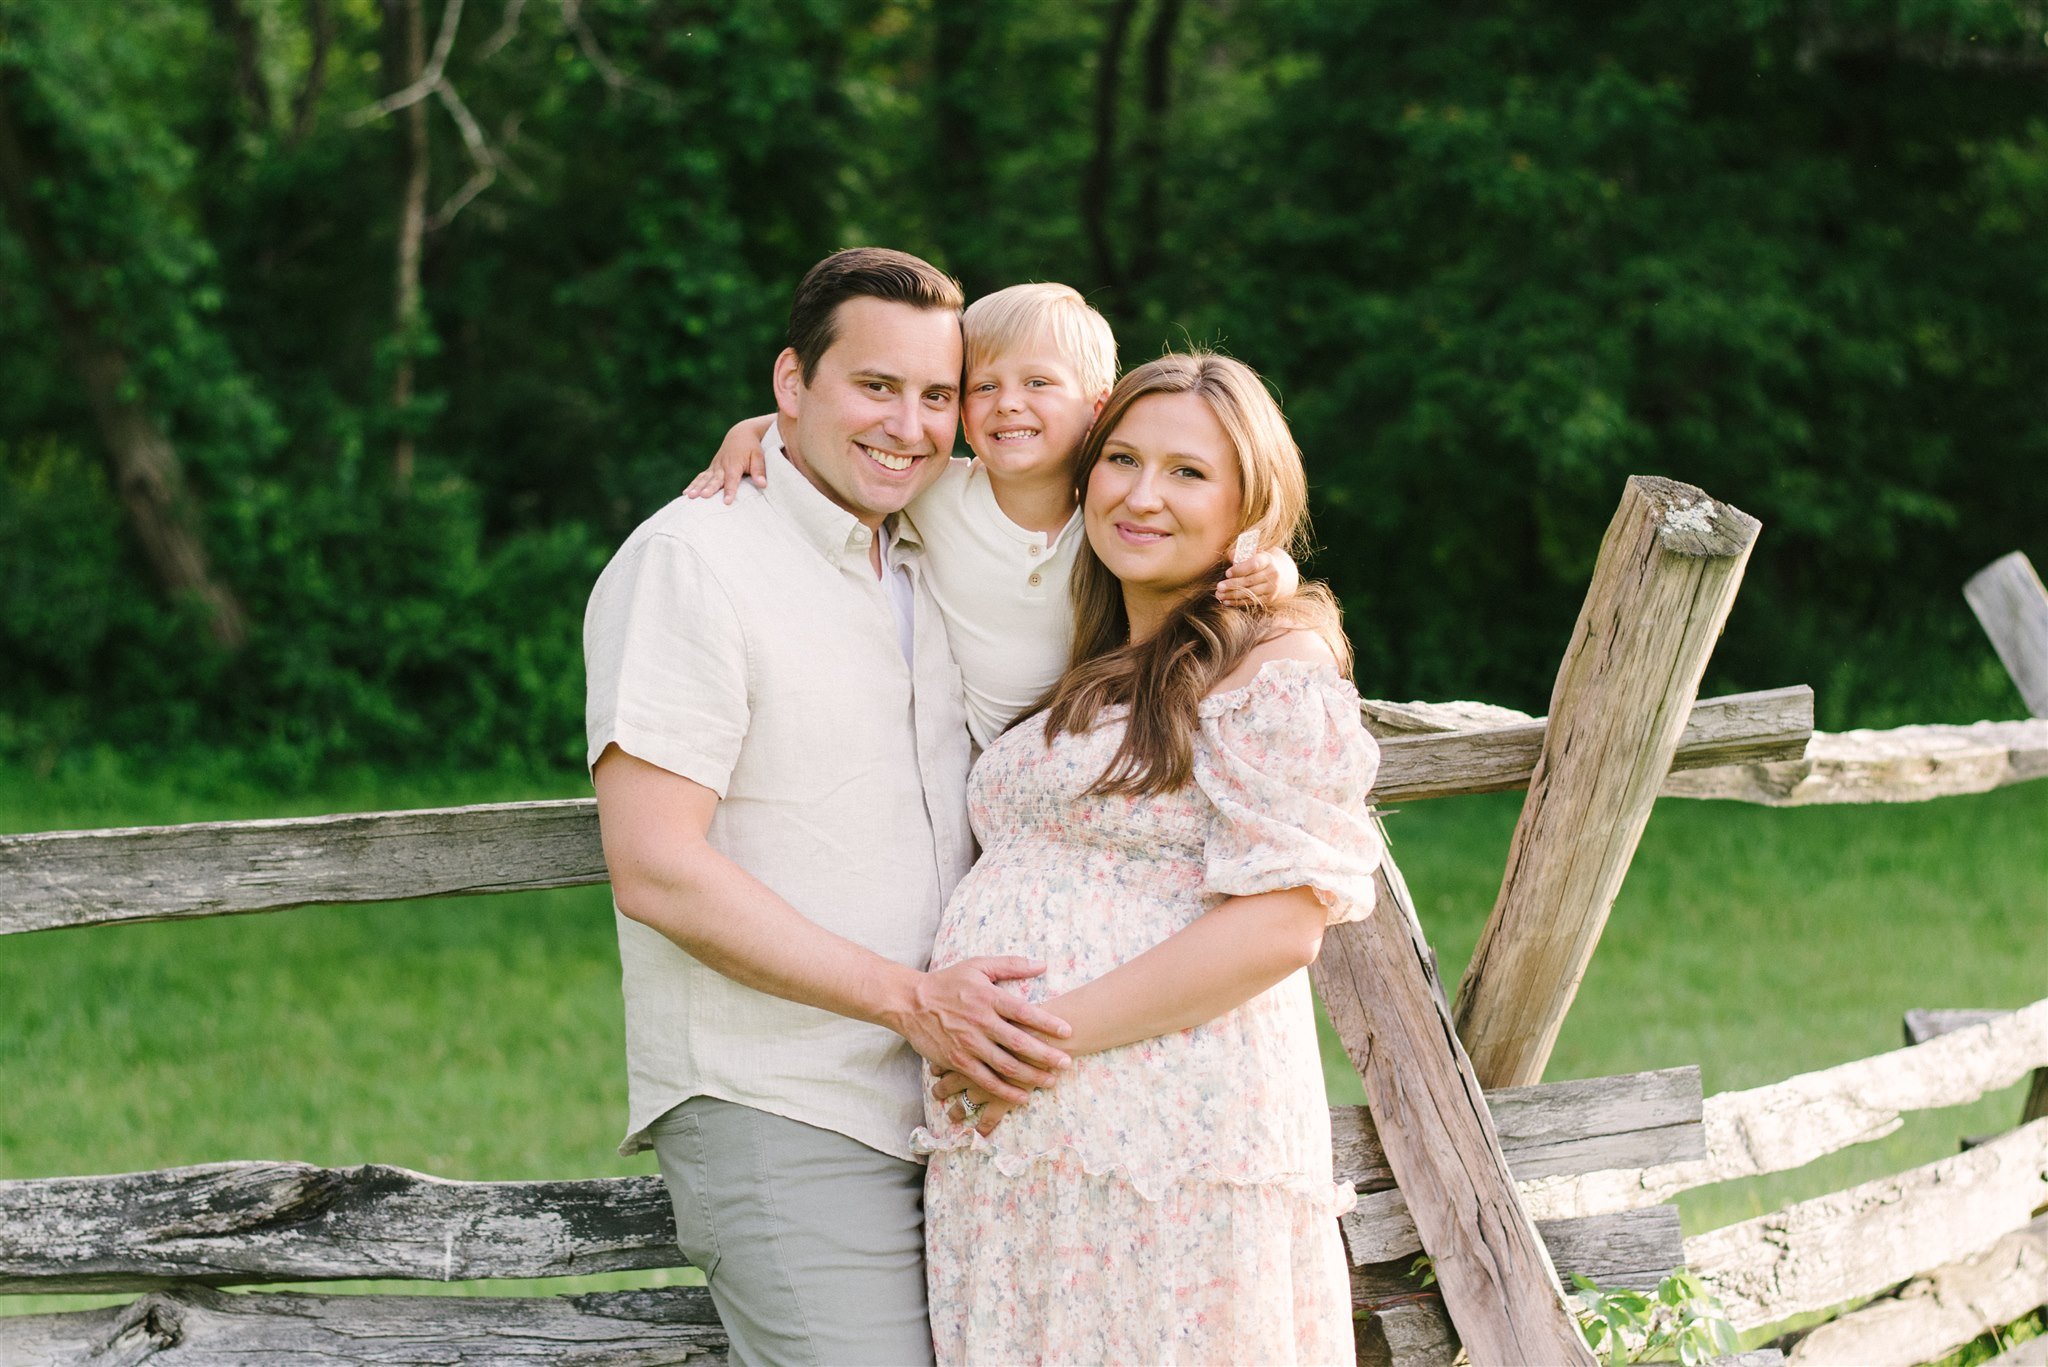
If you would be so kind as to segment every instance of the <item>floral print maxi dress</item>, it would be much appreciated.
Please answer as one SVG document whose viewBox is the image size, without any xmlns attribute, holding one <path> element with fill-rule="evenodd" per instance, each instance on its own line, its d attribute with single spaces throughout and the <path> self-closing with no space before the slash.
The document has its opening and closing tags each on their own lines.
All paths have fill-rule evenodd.
<svg viewBox="0 0 2048 1367">
<path fill-rule="evenodd" d="M 930 1156 L 926 1193 L 928 1273 L 935 1348 L 940 1363 L 1352 1363 L 1354 1356 L 1347 1270 L 1335 1219 L 1352 1199 L 1332 1181 L 1330 1129 L 1307 974 L 1300 972 L 1208 1024 L 1075 1060 L 1075 1068 L 981 1139 L 931 1100 L 915 1145 Z M 1091 732 L 1046 743 L 1040 718 L 1021 722 L 986 751 L 970 778 L 971 815 L 984 852 L 947 907 L 932 960 L 935 966 L 979 955 L 1024 954 L 1048 965 L 1028 989 L 1040 1001 L 1096 978 L 1158 943 L 1228 897 L 1310 885 L 1339 922 L 1367 914 L 1383 845 L 1364 804 L 1378 761 L 1352 688 L 1329 665 L 1269 661 L 1248 686 L 1203 700 L 1191 786 L 1158 798 L 1086 795 L 1120 742 L 1121 720 L 1113 711 Z"/>
</svg>

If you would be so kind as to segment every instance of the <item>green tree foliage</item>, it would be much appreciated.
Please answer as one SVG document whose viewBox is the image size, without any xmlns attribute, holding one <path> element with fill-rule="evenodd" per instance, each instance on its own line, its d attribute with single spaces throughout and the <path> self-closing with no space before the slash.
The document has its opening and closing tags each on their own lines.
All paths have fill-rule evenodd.
<svg viewBox="0 0 2048 1367">
<path fill-rule="evenodd" d="M 63 281 L 132 360 L 132 388 L 177 449 L 207 553 L 252 623 L 240 652 L 207 648 L 195 605 L 163 599 L 140 559 L 36 266 L 19 235 L 0 228 L 0 747 L 55 757 L 77 746 L 233 745 L 289 774 L 344 757 L 571 762 L 578 750 L 580 606 L 609 548 L 680 486 L 733 418 L 762 409 L 789 289 L 807 264 L 840 245 L 880 240 L 933 256 L 978 292 L 1020 279 L 1066 279 L 1113 317 L 1128 361 L 1190 338 L 1218 343 L 1262 369 L 1282 394 L 1312 468 L 1323 573 L 1344 593 L 1367 692 L 1541 704 L 1623 476 L 1648 471 L 1690 480 L 1760 516 L 1766 528 L 1709 687 L 1813 682 L 1834 725 L 2009 712 L 2013 703 L 1956 594 L 1963 576 L 2009 548 L 2048 554 L 2048 232 L 2048 47 L 2011 0 L 1449 7 L 1404 0 L 1104 0 L 1085 6 L 927 0 L 467 0 L 429 110 L 430 190 L 421 319 L 397 336 L 393 296 L 404 156 L 399 116 L 371 109 L 397 91 L 396 0 L 0 0 L 0 67 L 16 114 L 49 151 L 36 210 L 62 243 Z M 418 475 L 395 486 L 388 452 L 400 431 L 418 443 Z M 413 401 L 394 412 L 389 377 L 403 355 L 418 369 Z M 426 0 L 426 33 L 440 33 L 447 0 Z"/>
</svg>

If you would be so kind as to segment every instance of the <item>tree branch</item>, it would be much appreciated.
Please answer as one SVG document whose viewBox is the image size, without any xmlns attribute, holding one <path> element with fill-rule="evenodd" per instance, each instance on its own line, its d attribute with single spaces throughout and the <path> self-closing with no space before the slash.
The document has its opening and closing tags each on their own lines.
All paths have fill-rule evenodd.
<svg viewBox="0 0 2048 1367">
<path fill-rule="evenodd" d="M 478 57 L 488 59 L 494 56 L 508 44 L 516 35 L 527 0 L 508 0 L 498 28 L 478 50 Z"/>
<path fill-rule="evenodd" d="M 443 73 L 460 21 L 465 0 L 447 0 L 434 48 L 419 75 L 406 86 L 371 105 L 351 113 L 346 122 L 351 126 L 360 126 L 416 104 L 432 96 L 443 80 Z"/>
</svg>

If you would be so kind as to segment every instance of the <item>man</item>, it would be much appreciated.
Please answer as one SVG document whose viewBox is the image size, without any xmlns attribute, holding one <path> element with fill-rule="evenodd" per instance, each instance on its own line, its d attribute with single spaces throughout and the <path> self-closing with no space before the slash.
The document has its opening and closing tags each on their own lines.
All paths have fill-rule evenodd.
<svg viewBox="0 0 2048 1367">
<path fill-rule="evenodd" d="M 921 1116 L 919 1055 L 1017 1101 L 1068 1060 L 1025 1028 L 1063 1037 L 1065 1025 L 999 984 L 1043 971 L 1023 959 L 980 959 L 931 973 L 925 967 L 944 901 L 973 856 L 964 795 L 968 743 L 959 680 L 922 573 L 914 530 L 894 515 L 941 473 L 954 441 L 962 364 L 958 284 L 905 253 L 859 248 L 826 258 L 800 284 L 773 377 L 778 417 L 766 440 L 771 477 L 732 506 L 678 499 L 636 530 L 600 577 L 585 618 L 589 752 L 617 909 L 626 1001 L 631 1115 L 624 1153 L 653 1146 L 673 1200 L 683 1253 L 704 1271 L 738 1363 L 908 1363 L 930 1360 L 922 1259 L 921 1176 L 908 1141 Z"/>
</svg>

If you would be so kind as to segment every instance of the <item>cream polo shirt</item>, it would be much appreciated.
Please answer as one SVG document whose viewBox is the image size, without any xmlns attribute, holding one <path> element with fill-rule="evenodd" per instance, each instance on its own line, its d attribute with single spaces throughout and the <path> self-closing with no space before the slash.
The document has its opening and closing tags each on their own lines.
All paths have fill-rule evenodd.
<svg viewBox="0 0 2048 1367">
<path fill-rule="evenodd" d="M 734 505 L 678 498 L 639 527 L 606 566 L 585 616 L 588 758 L 593 767 L 608 744 L 719 793 L 708 841 L 811 920 L 903 965 L 925 968 L 947 896 L 973 859 L 964 792 L 969 746 L 960 685 L 913 527 L 898 518 L 887 559 L 910 578 L 913 660 L 905 662 L 891 596 L 869 563 L 869 530 L 818 492 L 784 456 L 778 434 L 770 432 L 768 489 L 742 488 Z M 706 1094 L 841 1133 L 884 1153 L 910 1159 L 909 1134 L 921 1120 L 919 1057 L 894 1032 L 749 989 L 701 964 L 657 931 L 619 915 L 629 1080 L 629 1126 L 622 1154 L 648 1147 L 646 1127 L 682 1100 Z"/>
<path fill-rule="evenodd" d="M 913 502 L 908 512 L 926 547 L 927 578 L 943 618 L 964 682 L 969 728 L 977 745 L 984 748 L 1058 679 L 1068 663 L 1074 629 L 1069 590 L 1077 549 L 1084 536 L 1078 509 L 1055 538 L 1018 526 L 1001 511 L 980 462 L 955 459 L 942 477 Z"/>
</svg>

